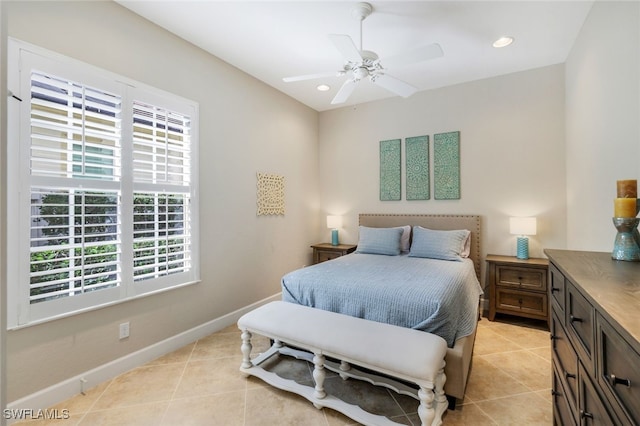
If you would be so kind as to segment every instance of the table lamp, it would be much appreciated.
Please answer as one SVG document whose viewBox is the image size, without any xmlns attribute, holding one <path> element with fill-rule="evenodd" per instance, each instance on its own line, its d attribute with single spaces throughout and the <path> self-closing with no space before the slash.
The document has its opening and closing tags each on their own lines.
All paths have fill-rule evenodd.
<svg viewBox="0 0 640 426">
<path fill-rule="evenodd" d="M 536 217 L 510 217 L 510 234 L 518 235 L 517 240 L 517 252 L 516 257 L 519 259 L 529 259 L 529 254 L 528 239 L 527 235 L 536 235 Z"/>
<path fill-rule="evenodd" d="M 342 217 L 335 215 L 327 215 L 327 227 L 332 229 L 331 234 L 332 238 L 331 239 L 331 245 L 335 246 L 339 245 L 338 228 L 342 226 Z"/>
</svg>

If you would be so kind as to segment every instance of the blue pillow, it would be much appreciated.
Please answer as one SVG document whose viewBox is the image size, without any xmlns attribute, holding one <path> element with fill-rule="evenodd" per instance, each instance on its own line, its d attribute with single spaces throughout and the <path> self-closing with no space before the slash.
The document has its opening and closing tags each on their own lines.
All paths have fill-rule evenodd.
<svg viewBox="0 0 640 426">
<path fill-rule="evenodd" d="M 403 234 L 403 230 L 401 227 L 393 228 L 372 228 L 363 226 L 359 226 L 359 239 L 356 253 L 376 254 L 387 255 L 399 255 L 401 250 L 401 238 Z"/>
<path fill-rule="evenodd" d="M 448 231 L 432 230 L 418 226 L 414 226 L 413 231 L 413 238 L 409 256 L 447 260 L 459 261 L 468 256 L 468 250 L 470 242 L 470 230 L 454 230 Z"/>
</svg>

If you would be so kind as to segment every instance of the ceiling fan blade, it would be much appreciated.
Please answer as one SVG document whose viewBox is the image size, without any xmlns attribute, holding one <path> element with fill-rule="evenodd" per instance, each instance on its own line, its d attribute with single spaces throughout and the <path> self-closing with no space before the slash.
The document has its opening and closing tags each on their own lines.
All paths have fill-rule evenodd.
<svg viewBox="0 0 640 426">
<path fill-rule="evenodd" d="M 378 74 L 371 78 L 372 82 L 398 95 L 406 98 L 417 92 L 418 89 L 411 85 L 394 77 L 390 76 L 386 74 Z"/>
<path fill-rule="evenodd" d="M 356 85 L 356 81 L 348 79 L 341 87 L 331 102 L 331 104 L 337 104 L 344 103 L 348 98 L 354 90 Z"/>
<path fill-rule="evenodd" d="M 393 56 L 388 58 L 384 58 L 381 62 L 384 62 L 385 68 L 390 67 L 388 68 L 403 66 L 425 61 L 444 56 L 444 53 L 440 45 L 436 43 L 434 43 Z"/>
<path fill-rule="evenodd" d="M 287 77 L 283 78 L 283 82 L 293 82 L 320 78 L 329 77 L 335 77 L 340 75 L 340 72 L 328 72 L 312 74 Z"/>
<path fill-rule="evenodd" d="M 346 35 L 334 34 L 329 34 L 328 38 L 329 37 L 346 61 L 355 62 L 353 63 L 361 62 L 363 59 L 360 52 L 354 43 L 350 36 Z"/>
</svg>

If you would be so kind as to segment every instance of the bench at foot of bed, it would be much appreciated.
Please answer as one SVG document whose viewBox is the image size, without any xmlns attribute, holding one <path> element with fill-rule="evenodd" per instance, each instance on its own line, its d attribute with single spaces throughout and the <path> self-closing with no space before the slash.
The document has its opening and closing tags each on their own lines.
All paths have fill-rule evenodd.
<svg viewBox="0 0 640 426">
<path fill-rule="evenodd" d="M 246 314 L 238 320 L 238 326 L 242 332 L 241 348 L 243 359 L 240 370 L 245 375 L 253 375 L 278 388 L 299 394 L 314 404 L 316 408 L 329 407 L 357 421 L 369 425 L 386 425 L 397 424 L 384 417 L 369 413 L 332 395 L 327 394 L 324 388 L 325 368 L 337 372 L 344 379 L 351 377 L 367 381 L 413 397 L 420 401 L 418 413 L 423 426 L 440 425 L 448 404 L 444 394 L 446 342 L 441 337 L 428 333 L 362 319 L 285 302 L 271 302 Z M 305 359 L 314 364 L 313 378 L 316 385 L 312 388 L 281 377 L 264 369 L 260 365 L 275 354 L 283 354 Z M 252 332 L 275 340 L 273 346 L 266 352 L 251 360 L 251 340 Z M 404 384 L 398 380 L 416 383 L 418 390 Z M 327 357 L 338 360 L 338 362 L 329 361 Z M 370 372 L 360 371 L 359 366 Z M 371 372 L 380 372 L 380 376 Z"/>
</svg>

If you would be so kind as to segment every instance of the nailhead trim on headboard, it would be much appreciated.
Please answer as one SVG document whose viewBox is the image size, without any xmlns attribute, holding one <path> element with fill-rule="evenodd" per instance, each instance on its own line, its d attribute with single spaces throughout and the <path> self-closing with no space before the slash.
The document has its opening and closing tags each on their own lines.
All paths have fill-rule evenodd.
<svg viewBox="0 0 640 426">
<path fill-rule="evenodd" d="M 443 214 L 439 215 L 421 214 L 364 214 L 359 214 L 359 225 L 371 227 L 389 227 L 409 225 L 413 226 L 417 225 L 432 229 L 443 230 L 468 229 L 472 235 L 472 244 L 470 258 L 473 260 L 477 277 L 481 282 L 481 216 L 477 215 L 465 215 Z"/>
</svg>

